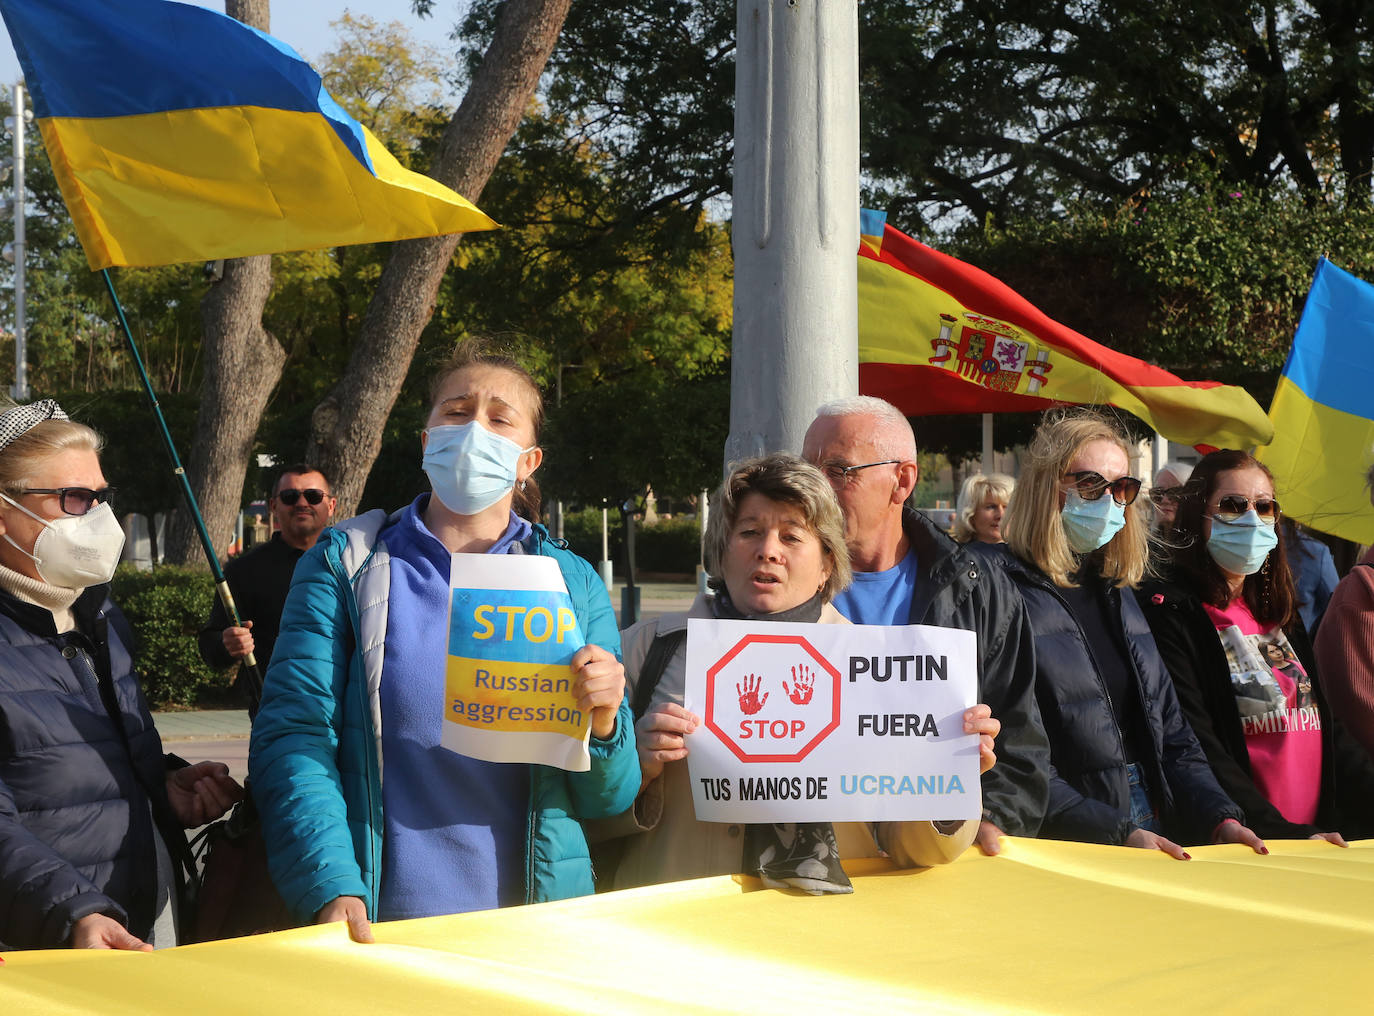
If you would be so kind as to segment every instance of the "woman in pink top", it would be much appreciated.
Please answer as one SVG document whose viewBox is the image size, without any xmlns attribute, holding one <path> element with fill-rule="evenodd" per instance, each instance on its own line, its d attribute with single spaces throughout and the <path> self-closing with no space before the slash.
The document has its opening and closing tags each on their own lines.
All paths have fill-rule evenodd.
<svg viewBox="0 0 1374 1016">
<path fill-rule="evenodd" d="M 1368 836 L 1374 801 L 1374 769 L 1333 719 L 1321 691 L 1307 634 L 1302 627 L 1279 520 L 1280 511 L 1270 471 L 1245 451 L 1225 450 L 1204 457 L 1182 489 L 1168 543 L 1172 549 L 1164 580 L 1146 583 L 1136 592 L 1174 682 L 1181 705 L 1222 787 L 1245 811 L 1247 824 L 1265 838 L 1322 838 L 1344 846 L 1343 835 Z"/>
</svg>

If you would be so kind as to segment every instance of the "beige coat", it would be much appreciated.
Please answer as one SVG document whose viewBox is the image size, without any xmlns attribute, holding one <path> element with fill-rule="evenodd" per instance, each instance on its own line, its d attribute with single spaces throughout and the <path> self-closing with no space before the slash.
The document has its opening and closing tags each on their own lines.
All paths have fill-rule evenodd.
<svg viewBox="0 0 1374 1016">
<path fill-rule="evenodd" d="M 624 850 L 612 885 L 623 888 L 739 872 L 742 866 L 743 826 L 696 821 L 686 760 L 667 763 L 662 774 L 642 790 L 632 809 L 589 830 L 595 838 L 625 836 Z M 978 827 L 976 822 L 933 823 L 927 822 L 896 822 L 888 823 L 835 823 L 841 858 L 889 856 L 902 867 L 930 866 L 954 860 L 972 841 Z M 629 696 L 656 635 L 686 628 L 688 618 L 713 618 L 707 598 L 699 596 L 688 613 L 668 615 L 633 626 L 622 635 L 623 653 Z M 650 701 L 649 712 L 667 702 L 683 704 L 686 648 L 684 643 L 669 661 Z M 828 603 L 821 614 L 820 623 L 850 623 Z"/>
</svg>

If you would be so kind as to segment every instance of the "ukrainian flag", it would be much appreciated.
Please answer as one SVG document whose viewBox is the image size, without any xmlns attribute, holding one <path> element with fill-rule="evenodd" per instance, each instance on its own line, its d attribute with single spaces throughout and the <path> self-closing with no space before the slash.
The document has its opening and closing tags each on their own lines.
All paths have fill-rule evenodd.
<svg viewBox="0 0 1374 1016">
<path fill-rule="evenodd" d="M 1374 544 L 1374 513 L 1364 479 L 1374 454 L 1374 286 L 1320 259 L 1295 337 L 1268 414 L 1275 429 L 1272 443 L 1256 454 L 1274 472 L 1284 512 L 1315 529 L 1363 544 Z"/>
<path fill-rule="evenodd" d="M 0 8 L 16 49 L 53 168 L 92 270 L 116 265 L 147 266 L 493 229 L 497 225 L 463 197 L 425 176 L 409 171 L 326 93 L 318 74 L 287 45 L 218 12 L 166 0 L 0 0 Z"/>
</svg>

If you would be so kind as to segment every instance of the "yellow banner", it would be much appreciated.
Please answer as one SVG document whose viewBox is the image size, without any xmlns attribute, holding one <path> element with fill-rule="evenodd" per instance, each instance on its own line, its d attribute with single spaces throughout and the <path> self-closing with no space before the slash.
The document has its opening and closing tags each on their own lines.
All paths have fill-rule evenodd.
<svg viewBox="0 0 1374 1016">
<path fill-rule="evenodd" d="M 463 1012 L 536 1013 L 920 1013 L 1019 1014 L 1360 1012 L 1369 1000 L 1368 964 L 1374 940 L 1374 841 L 1342 849 L 1317 841 L 1272 841 L 1268 857 L 1238 846 L 1192 848 L 1193 860 L 1182 863 L 1152 851 L 1038 840 L 1007 839 L 1003 855 L 989 859 L 972 850 L 950 866 L 897 873 L 884 861 L 849 862 L 854 894 L 815 898 L 764 889 L 751 879 L 713 878 L 501 911 L 374 925 L 376 945 L 353 944 L 341 924 L 147 954 L 61 951 L 6 954 L 0 973 L 0 1003 L 6 1016 L 229 1016 L 251 1011 L 268 1016 L 365 1010 L 368 1016 Z"/>
</svg>

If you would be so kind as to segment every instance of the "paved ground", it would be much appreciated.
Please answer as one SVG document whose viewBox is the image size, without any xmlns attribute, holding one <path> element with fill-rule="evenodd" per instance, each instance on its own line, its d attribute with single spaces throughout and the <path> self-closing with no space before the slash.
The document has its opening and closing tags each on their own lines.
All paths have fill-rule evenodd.
<svg viewBox="0 0 1374 1016">
<path fill-rule="evenodd" d="M 207 760 L 223 761 L 230 766 L 231 774 L 242 782 L 246 774 L 250 727 L 246 710 L 163 711 L 155 714 L 156 725 L 168 750 L 192 762 Z M 677 583 L 651 583 L 640 586 L 641 620 L 688 609 L 696 593 L 696 585 Z M 612 602 L 619 620 L 621 607 L 621 584 L 617 583 L 612 593 Z"/>
</svg>

